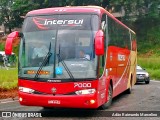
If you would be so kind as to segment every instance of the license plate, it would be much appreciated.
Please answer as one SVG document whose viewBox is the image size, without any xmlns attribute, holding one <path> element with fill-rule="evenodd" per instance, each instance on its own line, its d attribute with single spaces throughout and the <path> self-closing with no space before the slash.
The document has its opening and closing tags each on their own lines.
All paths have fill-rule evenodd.
<svg viewBox="0 0 160 120">
<path fill-rule="evenodd" d="M 142 76 L 137 77 L 140 79 L 144 79 L 144 77 Z"/>
<path fill-rule="evenodd" d="M 48 104 L 61 104 L 60 100 L 48 100 Z"/>
</svg>

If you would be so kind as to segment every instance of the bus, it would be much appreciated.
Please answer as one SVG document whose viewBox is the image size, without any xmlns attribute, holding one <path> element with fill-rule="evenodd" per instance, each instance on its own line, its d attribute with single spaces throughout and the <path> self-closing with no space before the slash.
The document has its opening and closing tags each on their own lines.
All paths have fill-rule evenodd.
<svg viewBox="0 0 160 120">
<path fill-rule="evenodd" d="M 136 67 L 137 59 L 136 36 L 135 32 L 121 22 L 103 8 L 96 6 L 78 6 L 76 7 L 64 7 L 48 8 L 30 11 L 26 14 L 21 32 L 15 31 L 9 34 L 6 41 L 5 50 L 5 54 L 11 54 L 13 41 L 18 37 L 20 38 L 19 59 L 18 75 L 19 101 L 21 105 L 32 106 L 41 106 L 45 108 L 53 107 L 74 108 L 89 108 L 93 109 L 100 108 L 105 109 L 110 106 L 114 97 L 125 91 L 131 94 L 132 87 L 136 81 Z M 89 59 L 80 57 L 78 53 L 82 50 Z"/>
</svg>

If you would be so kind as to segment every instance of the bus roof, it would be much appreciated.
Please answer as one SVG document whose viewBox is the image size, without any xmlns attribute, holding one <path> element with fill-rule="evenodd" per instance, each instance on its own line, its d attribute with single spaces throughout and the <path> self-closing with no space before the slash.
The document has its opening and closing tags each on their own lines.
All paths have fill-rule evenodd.
<svg viewBox="0 0 160 120">
<path fill-rule="evenodd" d="M 135 34 L 135 32 L 128 27 L 116 18 L 113 15 L 103 8 L 98 6 L 67 6 L 65 7 L 61 7 L 47 8 L 35 10 L 28 12 L 26 16 L 42 15 L 53 14 L 60 14 L 75 13 L 92 13 L 99 14 L 100 16 L 104 13 L 105 13 L 110 17 L 120 24 L 124 27 L 128 29 L 130 29 L 128 30 Z"/>
<path fill-rule="evenodd" d="M 100 12 L 100 8 L 102 7 L 92 6 L 68 6 L 64 7 L 61 7 L 49 8 L 34 10 L 27 13 L 27 17 L 28 15 L 32 15 L 47 14 L 55 14 L 70 13 L 98 13 Z"/>
</svg>

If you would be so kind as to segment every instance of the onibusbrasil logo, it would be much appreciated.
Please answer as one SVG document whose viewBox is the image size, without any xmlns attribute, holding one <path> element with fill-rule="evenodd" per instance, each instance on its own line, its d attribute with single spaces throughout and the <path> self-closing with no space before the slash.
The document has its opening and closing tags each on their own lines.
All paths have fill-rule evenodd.
<svg viewBox="0 0 160 120">
<path fill-rule="evenodd" d="M 64 26 L 72 26 L 70 27 L 74 26 L 72 27 L 81 26 L 82 26 L 84 21 L 83 19 L 76 19 L 78 20 L 72 19 L 66 19 L 62 20 L 64 19 L 58 19 L 60 20 L 53 18 L 51 19 L 47 18 L 43 18 L 35 17 L 34 16 L 33 21 L 37 26 L 39 29 L 49 29 L 53 26 L 55 25 Z"/>
</svg>

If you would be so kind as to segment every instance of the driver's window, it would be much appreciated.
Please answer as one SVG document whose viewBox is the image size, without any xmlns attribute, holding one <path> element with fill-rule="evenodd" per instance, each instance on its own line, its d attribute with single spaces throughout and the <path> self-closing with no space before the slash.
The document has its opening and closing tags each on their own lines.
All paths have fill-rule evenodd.
<svg viewBox="0 0 160 120">
<path fill-rule="evenodd" d="M 86 31 L 87 32 L 81 32 L 81 34 L 77 35 L 76 46 L 77 44 L 76 51 L 77 55 L 76 56 L 77 58 L 81 58 L 82 60 L 82 58 L 87 60 L 91 60 L 91 59 L 93 52 L 93 48 L 90 46 L 92 45 L 91 40 L 91 33 Z"/>
</svg>

